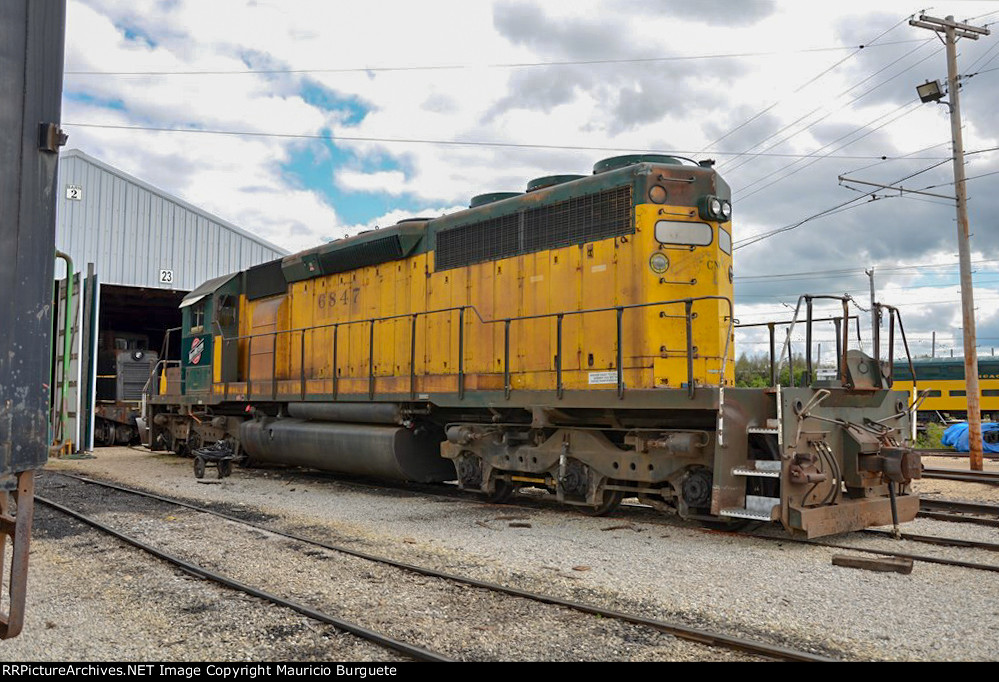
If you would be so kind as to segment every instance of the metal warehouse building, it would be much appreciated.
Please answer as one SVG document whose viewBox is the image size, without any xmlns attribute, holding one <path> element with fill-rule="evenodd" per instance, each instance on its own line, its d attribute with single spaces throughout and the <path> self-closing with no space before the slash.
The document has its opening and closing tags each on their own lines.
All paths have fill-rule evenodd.
<svg viewBox="0 0 999 682">
<path fill-rule="evenodd" d="M 58 258 L 55 278 L 60 281 L 54 340 L 53 439 L 64 444 L 65 451 L 90 451 L 95 441 L 95 412 L 111 408 L 108 399 L 117 382 L 118 397 L 134 401 L 145 379 L 123 377 L 132 384 L 122 387 L 105 359 L 112 351 L 147 351 L 150 358 L 161 355 L 167 330 L 180 326 L 179 304 L 184 296 L 203 282 L 288 255 L 284 249 L 75 149 L 62 153 L 59 166 L 56 249 L 70 258 L 74 272 L 74 296 L 66 306 L 66 259 Z M 66 338 L 62 333 L 67 309 L 72 323 L 69 362 L 65 361 Z M 97 423 L 98 442 L 102 433 Z"/>
</svg>

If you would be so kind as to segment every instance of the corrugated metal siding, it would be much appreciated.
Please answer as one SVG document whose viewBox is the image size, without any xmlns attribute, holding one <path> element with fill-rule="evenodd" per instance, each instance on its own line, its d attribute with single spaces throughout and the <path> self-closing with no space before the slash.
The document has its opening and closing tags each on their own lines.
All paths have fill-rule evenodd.
<svg viewBox="0 0 999 682">
<path fill-rule="evenodd" d="M 56 245 L 58 249 L 70 254 L 78 271 L 93 261 L 103 284 L 190 291 L 205 281 L 282 257 L 286 252 L 178 199 L 170 196 L 76 151 L 63 153 L 59 167 Z M 67 200 L 66 191 L 71 184 L 82 187 L 83 201 Z M 160 269 L 173 270 L 173 285 L 160 284 Z M 64 265 L 57 261 L 56 278 L 64 277 Z"/>
</svg>

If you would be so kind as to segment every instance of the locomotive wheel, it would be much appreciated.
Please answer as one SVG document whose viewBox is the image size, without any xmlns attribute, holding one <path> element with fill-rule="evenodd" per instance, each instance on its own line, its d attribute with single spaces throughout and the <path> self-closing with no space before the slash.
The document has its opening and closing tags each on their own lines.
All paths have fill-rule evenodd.
<svg viewBox="0 0 999 682">
<path fill-rule="evenodd" d="M 200 456 L 194 458 L 194 474 L 197 479 L 203 479 L 205 475 L 206 469 L 206 464 L 204 459 Z"/>
<path fill-rule="evenodd" d="M 603 502 L 596 506 L 589 506 L 579 507 L 585 515 L 597 517 L 606 515 L 617 509 L 624 497 L 623 491 L 604 491 L 603 496 Z"/>
<path fill-rule="evenodd" d="M 500 480 L 496 481 L 495 490 L 487 496 L 487 501 L 491 503 L 500 504 L 507 503 L 517 489 L 514 485 L 507 481 Z"/>
<path fill-rule="evenodd" d="M 217 466 L 218 474 L 218 478 L 221 479 L 226 478 L 230 476 L 232 472 L 232 460 L 220 460 Z"/>
</svg>

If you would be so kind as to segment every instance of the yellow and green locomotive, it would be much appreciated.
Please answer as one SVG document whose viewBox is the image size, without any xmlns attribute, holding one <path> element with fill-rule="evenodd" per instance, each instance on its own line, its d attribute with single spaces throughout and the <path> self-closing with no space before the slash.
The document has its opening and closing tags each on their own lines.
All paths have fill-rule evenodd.
<svg viewBox="0 0 999 682">
<path fill-rule="evenodd" d="M 550 176 L 530 182 L 526 192 L 480 195 L 467 210 L 433 219 L 415 219 L 334 242 L 204 284 L 183 301 L 182 360 L 165 368 L 147 402 L 151 442 L 188 452 L 219 441 L 250 463 L 283 463 L 351 474 L 417 481 L 456 481 L 500 501 L 522 486 L 543 488 L 590 513 L 605 513 L 629 496 L 704 522 L 779 521 L 790 531 L 814 536 L 913 519 L 919 503 L 908 487 L 920 464 L 906 442 L 909 420 L 905 394 L 885 389 L 871 359 L 844 348 L 839 379 L 804 388 L 734 389 L 732 217 L 729 188 L 711 165 L 667 156 L 644 155 L 607 158 L 589 176 Z"/>
</svg>

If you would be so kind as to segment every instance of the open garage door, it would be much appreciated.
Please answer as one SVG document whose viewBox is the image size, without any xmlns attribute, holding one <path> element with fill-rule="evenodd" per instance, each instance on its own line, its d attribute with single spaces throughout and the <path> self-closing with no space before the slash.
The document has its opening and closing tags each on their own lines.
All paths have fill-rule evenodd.
<svg viewBox="0 0 999 682">
<path fill-rule="evenodd" d="M 93 417 L 92 441 L 94 446 L 124 445 L 139 442 L 135 420 L 141 413 L 142 392 L 160 357 L 168 330 L 181 325 L 180 303 L 187 292 L 101 284 L 97 298 L 97 326 L 89 352 L 96 368 L 96 378 L 91 396 Z"/>
</svg>

